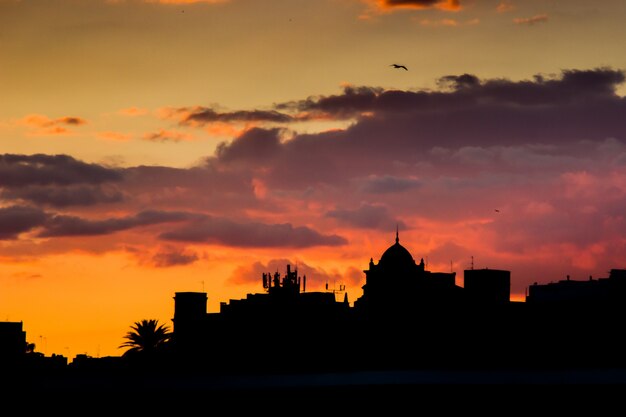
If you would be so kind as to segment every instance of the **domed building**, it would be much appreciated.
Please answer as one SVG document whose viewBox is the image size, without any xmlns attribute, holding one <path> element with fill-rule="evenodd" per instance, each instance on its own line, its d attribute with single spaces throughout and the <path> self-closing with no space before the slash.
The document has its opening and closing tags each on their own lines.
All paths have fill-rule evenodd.
<svg viewBox="0 0 626 417">
<path fill-rule="evenodd" d="M 369 264 L 369 269 L 365 270 L 366 282 L 363 286 L 363 295 L 355 301 L 355 308 L 362 310 L 390 311 L 412 309 L 428 304 L 454 302 L 460 300 L 463 294 L 463 288 L 456 285 L 456 273 L 434 272 L 426 271 L 423 257 L 418 264 L 409 251 L 400 244 L 398 231 L 396 231 L 395 243 L 385 251 L 376 265 L 371 257 Z"/>
</svg>

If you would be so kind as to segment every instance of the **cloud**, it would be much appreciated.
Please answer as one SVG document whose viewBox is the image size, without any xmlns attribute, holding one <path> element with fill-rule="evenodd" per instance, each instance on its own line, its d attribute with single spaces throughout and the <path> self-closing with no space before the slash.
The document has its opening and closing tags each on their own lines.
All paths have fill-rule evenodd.
<svg viewBox="0 0 626 417">
<path fill-rule="evenodd" d="M 544 23 L 548 21 L 548 15 L 544 14 L 539 14 L 541 15 L 537 15 L 527 18 L 517 18 L 513 19 L 514 24 L 532 26 L 539 23 Z"/>
<path fill-rule="evenodd" d="M 78 117 L 71 117 L 67 116 L 55 119 L 51 119 L 43 115 L 33 114 L 24 117 L 20 121 L 26 125 L 40 127 L 50 127 L 63 124 L 68 125 L 72 125 L 76 126 L 86 124 L 86 120 Z"/>
<path fill-rule="evenodd" d="M 515 7 L 511 2 L 506 0 L 503 0 L 497 5 L 496 10 L 499 13 L 505 13 L 511 11 L 515 9 Z"/>
<path fill-rule="evenodd" d="M 216 149 L 216 157 L 222 162 L 229 162 L 239 160 L 252 160 L 265 161 L 267 164 L 267 159 L 273 157 L 278 152 L 280 152 L 280 134 L 283 130 L 275 128 L 269 130 L 258 128 L 253 128 L 246 131 L 230 143 L 223 142 L 218 145 Z"/>
<path fill-rule="evenodd" d="M 116 182 L 122 179 L 120 171 L 95 164 L 85 163 L 67 155 L 54 155 L 36 154 L 30 155 L 8 154 L 0 154 L 0 187 L 12 188 L 33 185 L 40 185 L 102 184 L 108 182 Z"/>
<path fill-rule="evenodd" d="M 209 217 L 175 230 L 161 234 L 160 238 L 165 240 L 185 242 L 197 242 L 214 243 L 237 247 L 292 247 L 301 248 L 317 246 L 338 246 L 347 244 L 346 239 L 337 235 L 324 235 L 306 226 L 295 227 L 288 223 L 276 224 L 268 224 L 257 222 L 238 223 L 226 218 L 218 217 Z"/>
<path fill-rule="evenodd" d="M 437 156 L 435 149 L 458 149 L 469 144 L 477 148 L 545 143 L 553 145 L 573 144 L 583 140 L 603 140 L 609 137 L 626 139 L 626 126 L 622 123 L 626 102 L 616 94 L 616 87 L 624 81 L 624 72 L 608 68 L 598 68 L 590 70 L 563 70 L 561 74 L 552 76 L 536 75 L 531 80 L 481 79 L 472 74 L 443 76 L 439 82 L 447 87 L 434 91 L 413 91 L 358 89 L 369 93 L 356 95 L 351 91 L 337 96 L 316 98 L 297 103 L 300 108 L 322 108 L 325 113 L 341 115 L 357 111 L 369 113 L 345 129 L 311 134 L 296 134 L 282 140 L 277 130 L 258 128 L 220 146 L 216 155 L 206 161 L 216 166 L 232 166 L 235 162 L 251 172 L 262 173 L 264 182 L 270 187 L 293 189 L 322 184 L 340 187 L 355 178 L 371 176 L 382 176 L 404 171 L 414 175 L 409 167 L 413 165 L 425 168 L 450 159 L 444 154 Z"/>
<path fill-rule="evenodd" d="M 364 178 L 358 179 L 359 187 L 360 190 L 365 193 L 378 194 L 384 194 L 401 192 L 420 187 L 421 183 L 418 179 L 412 178 L 396 177 L 389 175 L 378 176 L 374 175 Z"/>
<path fill-rule="evenodd" d="M 45 205 L 60 208 L 74 206 L 91 206 L 109 203 L 118 203 L 124 201 L 124 196 L 117 188 L 97 186 L 73 185 L 69 185 L 61 187 L 51 186 L 30 185 L 25 187 L 19 187 L 7 189 L 0 191 L 0 198 L 4 200 L 19 200 L 28 201 L 40 205 Z"/>
<path fill-rule="evenodd" d="M 196 262 L 199 258 L 198 254 L 190 251 L 173 248 L 165 248 L 153 255 L 152 260 L 153 265 L 159 268 L 188 265 Z"/>
<path fill-rule="evenodd" d="M 143 2 L 148 3 L 155 3 L 167 5 L 184 5 L 201 4 L 203 3 L 208 4 L 212 4 L 225 3 L 231 0 L 142 0 Z"/>
<path fill-rule="evenodd" d="M 451 75 L 440 77 L 437 81 L 437 85 L 442 89 L 449 88 L 453 90 L 460 90 L 464 88 L 478 87 L 481 83 L 479 78 L 474 75 L 465 73 L 461 75 Z"/>
<path fill-rule="evenodd" d="M 461 0 L 365 0 L 376 8 L 382 11 L 387 11 L 403 9 L 413 9 L 417 10 L 428 9 L 437 9 L 447 11 L 457 11 L 462 9 Z"/>
<path fill-rule="evenodd" d="M 148 109 L 135 107 L 130 107 L 128 108 L 120 109 L 117 113 L 124 116 L 129 116 L 133 117 L 146 115 L 150 112 Z"/>
<path fill-rule="evenodd" d="M 135 0 L 142 3 L 154 4 L 171 5 L 183 5 L 206 4 L 216 4 L 229 2 L 231 0 Z M 111 4 L 115 4 L 124 3 L 132 0 L 105 0 L 106 3 Z"/>
<path fill-rule="evenodd" d="M 442 26 L 453 27 L 461 26 L 476 25 L 480 23 L 480 19 L 473 19 L 465 21 L 461 21 L 454 19 L 441 19 L 437 20 L 427 19 L 419 19 L 419 24 L 423 26 L 438 27 Z"/>
<path fill-rule="evenodd" d="M 193 136 L 189 134 L 161 129 L 159 131 L 145 134 L 142 138 L 145 140 L 155 142 L 177 142 L 184 141 L 193 140 Z"/>
<path fill-rule="evenodd" d="M 47 216 L 45 212 L 40 209 L 28 206 L 11 206 L 0 208 L 0 240 L 17 239 L 20 234 L 41 226 L 46 222 Z"/>
<path fill-rule="evenodd" d="M 69 126 L 74 127 L 83 125 L 87 123 L 87 121 L 79 117 L 70 116 L 66 116 L 54 119 L 52 119 L 44 115 L 32 114 L 24 117 L 17 122 L 18 124 L 30 127 L 35 129 L 32 133 L 43 135 L 56 135 L 69 133 L 69 130 L 64 126 Z"/>
<path fill-rule="evenodd" d="M 314 96 L 303 100 L 279 103 L 274 106 L 279 110 L 284 110 L 298 113 L 297 120 L 324 119 L 345 120 L 361 116 L 370 112 L 378 96 L 384 89 L 375 87 L 345 85 L 343 90 L 343 94 L 330 96 Z"/>
<path fill-rule="evenodd" d="M 325 217 L 333 218 L 344 224 L 361 229 L 370 229 L 387 231 L 392 230 L 397 226 L 403 229 L 406 228 L 404 222 L 396 219 L 391 216 L 386 206 L 380 205 L 375 205 L 363 203 L 356 209 L 336 209 L 326 212 Z"/>
<path fill-rule="evenodd" d="M 105 131 L 101 132 L 98 132 L 96 137 L 106 140 L 114 141 L 119 142 L 124 142 L 128 141 L 132 139 L 131 135 L 118 132 L 110 131 Z"/>
<path fill-rule="evenodd" d="M 297 274 L 301 279 L 301 288 L 303 284 L 303 277 L 306 276 L 306 291 L 323 291 L 326 287 L 327 282 L 332 290 L 334 282 L 338 285 L 345 282 L 344 277 L 348 278 L 351 283 L 354 279 L 354 274 L 352 270 L 347 271 L 349 274 L 343 274 L 336 270 L 328 271 L 322 268 L 309 265 L 301 260 L 277 259 L 272 259 L 265 263 L 261 262 L 256 262 L 248 266 L 238 266 L 229 279 L 229 282 L 238 285 L 244 284 L 257 283 L 260 289 L 262 288 L 262 274 L 269 273 L 273 276 L 277 271 L 281 277 L 285 276 L 288 264 L 293 272 L 297 270 Z M 359 274 L 364 278 L 363 272 Z"/>
<path fill-rule="evenodd" d="M 418 22 L 424 26 L 445 26 L 454 27 L 459 25 L 458 21 L 454 19 L 444 19 L 438 20 L 422 19 Z"/>
<path fill-rule="evenodd" d="M 292 122 L 293 118 L 289 115 L 275 110 L 240 110 L 228 112 L 221 112 L 208 107 L 196 106 L 197 107 L 166 108 L 159 111 L 163 118 L 178 120 L 181 125 L 200 126 L 208 126 L 216 124 L 234 124 L 275 123 L 282 124 Z"/>
<path fill-rule="evenodd" d="M 188 213 L 178 212 L 170 212 L 155 210 L 147 210 L 138 213 L 135 215 L 116 218 L 110 218 L 102 220 L 93 220 L 67 215 L 57 215 L 51 216 L 38 236 L 42 237 L 93 236 L 109 234 L 142 226 L 146 226 L 164 223 L 178 222 L 194 218 L 194 216 Z"/>
<path fill-rule="evenodd" d="M 515 268 L 514 289 L 523 291 L 523 283 L 566 267 L 578 272 L 591 266 L 620 264 L 626 227 L 623 216 L 626 193 L 626 99 L 616 93 L 625 80 L 624 71 L 610 68 L 565 69 L 556 74 L 532 74 L 528 79 L 484 78 L 472 73 L 442 74 L 436 88 L 410 90 L 348 85 L 332 95 L 316 95 L 276 105 L 276 112 L 290 116 L 294 122 L 306 117 L 351 120 L 344 128 L 305 134 L 275 126 L 247 126 L 193 167 L 142 166 L 115 168 L 82 162 L 67 156 L 0 155 L 0 185 L 5 204 L 17 206 L 26 219 L 19 228 L 4 231 L 5 241 L 27 233 L 70 236 L 77 229 L 91 233 L 118 233 L 109 239 L 58 239 L 58 245 L 96 245 L 101 250 L 114 241 L 128 243 L 148 236 L 176 246 L 174 242 L 190 242 L 235 248 L 306 248 L 309 256 L 332 253 L 333 262 L 350 263 L 376 242 L 381 231 L 395 228 L 396 218 L 411 226 L 402 240 L 422 253 L 438 254 L 446 271 L 449 258 L 473 256 L 489 267 Z M 148 207 L 161 212 L 188 213 L 176 222 L 143 221 L 131 213 L 140 213 Z M 194 252 L 165 249 L 147 251 L 146 261 L 154 265 L 154 254 L 180 253 L 180 263 Z M 27 212 L 26 204 L 55 207 L 55 213 Z M 162 265 L 177 261 L 162 255 Z M 55 245 L 54 239 L 45 240 L 48 249 Z M 25 240 L 5 246 L 28 244 Z M 69 210 L 79 206 L 83 213 Z M 345 279 L 348 271 L 337 272 Z"/>
<path fill-rule="evenodd" d="M 206 211 L 225 212 L 232 216 L 252 208 L 258 208 L 259 202 L 255 194 L 253 182 L 253 173 L 249 171 L 249 167 L 234 167 L 224 163 L 214 165 L 203 161 L 200 166 L 185 168 L 176 168 L 160 166 L 145 166 L 131 167 L 121 170 L 124 179 L 121 191 L 126 195 L 133 197 L 127 203 L 134 204 L 138 207 L 165 207 L 169 209 Z"/>
</svg>

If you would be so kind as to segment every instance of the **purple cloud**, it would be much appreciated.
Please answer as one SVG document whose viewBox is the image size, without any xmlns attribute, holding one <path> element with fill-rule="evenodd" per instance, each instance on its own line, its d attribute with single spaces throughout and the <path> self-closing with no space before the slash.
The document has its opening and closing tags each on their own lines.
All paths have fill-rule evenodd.
<svg viewBox="0 0 626 417">
<path fill-rule="evenodd" d="M 79 161 L 67 155 L 52 155 L 38 154 L 30 155 L 4 154 L 0 157 L 0 187 L 21 187 L 29 185 L 42 185 L 99 184 L 120 181 L 122 177 L 119 171 L 95 164 L 91 164 Z"/>
<path fill-rule="evenodd" d="M 395 177 L 390 175 L 385 175 L 381 176 L 373 176 L 362 179 L 358 179 L 359 187 L 360 190 L 365 193 L 376 194 L 384 194 L 402 192 L 420 187 L 421 183 L 419 180 L 412 178 Z"/>
<path fill-rule="evenodd" d="M 434 92 L 384 91 L 365 101 L 360 109 L 372 114 L 362 118 L 345 130 L 297 135 L 286 141 L 280 141 L 276 131 L 257 129 L 253 136 L 264 140 L 250 140 L 246 135 L 220 147 L 220 151 L 209 163 L 232 162 L 234 158 L 240 163 L 265 168 L 266 178 L 273 186 L 293 188 L 321 182 L 339 184 L 350 177 L 374 175 L 383 176 L 397 171 L 402 164 L 414 164 L 436 157 L 435 149 L 455 149 L 470 144 L 475 147 L 522 146 L 529 144 L 549 144 L 555 146 L 575 143 L 586 140 L 626 139 L 626 126 L 622 121 L 626 113 L 626 101 L 615 93 L 616 87 L 624 81 L 624 72 L 603 68 L 588 71 L 564 70 L 560 77 L 536 76 L 533 80 L 515 81 L 499 79 L 481 81 L 467 74 L 459 77 L 448 76 L 445 81 L 453 86 L 451 90 Z M 353 104 L 332 107 L 333 114 L 344 114 L 354 108 Z M 263 158 L 256 158 L 259 147 L 264 150 Z"/>
<path fill-rule="evenodd" d="M 37 208 L 26 206 L 11 206 L 0 208 L 0 240 L 6 240 L 18 238 L 20 234 L 41 226 L 46 222 L 47 216 L 45 212 Z"/>
<path fill-rule="evenodd" d="M 371 110 L 374 106 L 378 96 L 384 90 L 380 88 L 360 86 L 345 86 L 342 95 L 310 97 L 304 100 L 287 102 L 276 104 L 276 109 L 294 112 L 304 112 L 297 119 L 302 120 L 320 118 L 331 118 L 341 120 L 353 118 L 359 116 L 363 113 Z"/>
<path fill-rule="evenodd" d="M 79 236 L 91 236 L 111 234 L 120 231 L 142 226 L 148 226 L 163 223 L 178 222 L 192 219 L 198 216 L 182 212 L 170 212 L 155 210 L 148 210 L 137 213 L 136 215 L 117 218 L 110 218 L 102 220 L 93 220 L 67 215 L 54 215 L 46 222 L 45 227 L 38 235 L 44 237 Z"/>
<path fill-rule="evenodd" d="M 223 162 L 229 162 L 243 159 L 246 160 L 258 160 L 268 164 L 267 158 L 272 158 L 281 149 L 280 144 L 280 129 L 269 129 L 253 128 L 244 132 L 244 133 L 229 144 L 223 142 L 219 144 L 216 150 L 216 155 L 219 160 Z"/>
<path fill-rule="evenodd" d="M 45 205 L 60 208 L 74 206 L 94 206 L 99 204 L 114 203 L 118 203 L 124 200 L 123 194 L 116 188 L 110 188 L 99 186 L 71 185 L 63 186 L 47 186 L 31 185 L 26 187 L 4 189 L 0 194 L 0 198 L 4 200 L 19 200 L 28 201 L 40 205 Z"/>
<path fill-rule="evenodd" d="M 191 264 L 195 262 L 199 259 L 198 255 L 194 252 L 190 252 L 182 250 L 172 249 L 168 249 L 157 252 L 152 258 L 154 266 L 161 268 L 176 266 L 180 266 L 187 265 Z"/>
<path fill-rule="evenodd" d="M 230 112 L 219 112 L 213 109 L 205 107 L 195 107 L 193 108 L 181 108 L 173 109 L 173 115 L 178 115 L 180 124 L 203 125 L 219 122 L 225 123 L 244 122 L 260 122 L 287 123 L 293 120 L 290 115 L 279 112 L 275 110 L 241 110 Z"/>
<path fill-rule="evenodd" d="M 386 206 L 366 204 L 362 204 L 356 209 L 336 209 L 326 212 L 325 216 L 336 219 L 340 222 L 357 228 L 370 229 L 375 229 L 387 231 L 392 230 L 397 226 L 404 230 L 406 227 L 404 222 L 396 219 L 391 216 Z"/>
<path fill-rule="evenodd" d="M 373 3 L 380 8 L 384 10 L 387 9 L 426 9 L 435 8 L 448 11 L 456 11 L 461 9 L 461 0 L 369 0 L 369 2 Z"/>
<path fill-rule="evenodd" d="M 217 243 L 237 247 L 296 247 L 300 248 L 318 246 L 337 246 L 347 244 L 346 239 L 337 235 L 324 235 L 305 226 L 295 227 L 288 223 L 278 224 L 268 224 L 257 222 L 238 223 L 226 218 L 208 217 L 172 231 L 160 234 L 160 238 L 165 240 L 185 242 L 194 242 Z"/>
</svg>

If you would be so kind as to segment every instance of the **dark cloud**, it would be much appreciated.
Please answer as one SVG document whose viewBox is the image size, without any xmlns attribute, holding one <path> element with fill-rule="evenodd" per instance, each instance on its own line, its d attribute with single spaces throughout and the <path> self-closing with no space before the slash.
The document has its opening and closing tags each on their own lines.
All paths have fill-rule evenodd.
<svg viewBox="0 0 626 417">
<path fill-rule="evenodd" d="M 0 240 L 17 239 L 20 234 L 41 226 L 45 223 L 48 217 L 45 212 L 37 208 L 26 206 L 10 206 L 8 207 L 0 208 Z"/>
<path fill-rule="evenodd" d="M 258 110 L 226 112 L 218 112 L 213 109 L 204 107 L 191 108 L 193 109 L 184 108 L 174 109 L 175 114 L 181 115 L 180 124 L 196 124 L 201 125 L 219 122 L 229 123 L 238 122 L 262 122 L 285 123 L 292 121 L 292 116 L 273 110 Z"/>
<path fill-rule="evenodd" d="M 33 114 L 25 117 L 20 121 L 24 124 L 44 128 L 58 127 L 60 125 L 68 125 L 77 126 L 86 124 L 88 122 L 86 120 L 79 117 L 68 116 L 62 117 L 55 119 L 50 119 L 49 117 L 42 115 Z"/>
<path fill-rule="evenodd" d="M 584 140 L 601 141 L 610 137 L 626 141 L 626 101 L 614 91 L 624 80 L 624 72 L 605 68 L 590 70 L 565 70 L 558 77 L 538 75 L 532 80 L 513 81 L 504 79 L 479 80 L 473 75 L 449 76 L 444 79 L 453 87 L 448 91 L 384 91 L 362 100 L 358 111 L 370 112 L 345 130 L 297 135 L 288 140 L 280 141 L 275 131 L 268 131 L 265 137 L 260 128 L 250 137 L 220 146 L 215 162 L 237 159 L 240 163 L 266 169 L 266 178 L 272 185 L 280 187 L 300 187 L 321 182 L 339 184 L 349 177 L 376 175 L 382 176 L 397 171 L 397 167 L 430 159 L 434 156 L 433 149 L 445 147 L 455 149 L 470 144 L 475 147 L 516 146 L 539 144 L 554 146 L 577 143 Z M 355 107 L 350 94 L 336 97 L 334 106 L 324 108 L 339 115 L 352 112 Z M 345 108 L 340 105 L 342 96 L 349 101 Z M 264 150 L 263 158 L 257 158 L 259 148 Z"/>
<path fill-rule="evenodd" d="M 123 202 L 124 198 L 123 194 L 116 188 L 108 188 L 100 186 L 69 185 L 64 187 L 31 185 L 26 187 L 6 189 L 0 193 L 0 197 L 5 200 L 20 200 L 29 201 L 41 205 L 45 205 L 60 208 L 74 206 L 92 206 L 100 204 Z"/>
<path fill-rule="evenodd" d="M 351 210 L 347 209 L 337 209 L 328 211 L 324 216 L 336 219 L 342 223 L 358 228 L 383 230 L 387 231 L 392 230 L 397 226 L 404 229 L 405 225 L 402 221 L 395 219 L 391 216 L 386 206 L 366 204 L 362 204 L 356 209 Z"/>
<path fill-rule="evenodd" d="M 155 142 L 178 142 L 191 139 L 191 136 L 187 134 L 179 132 L 161 129 L 156 132 L 147 133 L 141 137 L 145 140 Z"/>
<path fill-rule="evenodd" d="M 143 206 L 177 208 L 183 210 L 187 210 L 191 208 L 199 210 L 226 211 L 231 214 L 245 210 L 252 207 L 257 207 L 259 203 L 255 195 L 253 183 L 253 166 L 247 163 L 240 167 L 235 167 L 225 163 L 218 164 L 205 162 L 200 166 L 188 168 L 175 168 L 159 166 L 142 166 L 126 168 L 122 171 L 124 178 L 122 191 L 129 196 L 133 196 L 133 200 L 140 201 Z"/>
<path fill-rule="evenodd" d="M 88 122 L 84 119 L 77 117 L 64 117 L 57 119 L 56 122 L 64 124 L 73 125 L 82 125 L 87 123 Z"/>
<path fill-rule="evenodd" d="M 30 155 L 2 154 L 0 158 L 0 187 L 22 187 L 30 185 L 43 185 L 98 184 L 109 182 L 119 181 L 123 178 L 118 170 L 107 168 L 100 165 L 86 163 L 65 155 L 52 155 L 38 154 Z"/>
<path fill-rule="evenodd" d="M 208 217 L 208 218 L 160 235 L 162 239 L 173 241 L 218 243 L 236 247 L 296 247 L 300 248 L 318 246 L 338 246 L 348 243 L 344 238 L 337 235 L 324 235 L 305 226 L 295 227 L 288 223 L 278 224 L 268 224 L 256 222 L 238 223 L 226 218 Z"/>
<path fill-rule="evenodd" d="M 157 252 L 152 258 L 152 262 L 154 266 L 162 268 L 167 267 L 187 265 L 191 264 L 195 262 L 199 259 L 198 255 L 194 252 L 189 252 L 184 250 L 172 249 L 168 249 Z"/>
<path fill-rule="evenodd" d="M 411 114 L 420 113 L 431 114 L 441 112 L 457 111 L 496 104 L 500 105 L 511 104 L 527 106 L 551 106 L 568 103 L 572 104 L 590 100 L 606 99 L 613 100 L 618 98 L 615 94 L 616 87 L 624 81 L 624 72 L 607 68 L 600 68 L 592 70 L 563 70 L 560 77 L 549 77 L 538 74 L 531 80 L 513 81 L 505 79 L 495 79 L 481 80 L 474 74 L 450 75 L 441 77 L 437 82 L 442 91 L 412 91 L 386 90 L 370 87 L 346 87 L 341 95 L 314 97 L 302 101 L 278 104 L 279 108 L 289 108 L 300 111 L 311 111 L 324 113 L 327 117 L 339 119 L 354 117 L 361 114 L 374 112 L 375 116 L 391 113 Z"/>
<path fill-rule="evenodd" d="M 54 119 L 49 118 L 48 116 L 36 114 L 31 114 L 17 121 L 17 123 L 34 129 L 33 133 L 40 135 L 60 135 L 69 134 L 70 132 L 67 128 L 67 126 L 75 127 L 86 124 L 86 120 L 79 117 L 67 116 Z"/>
<path fill-rule="evenodd" d="M 465 88 L 471 87 L 475 87 L 480 85 L 480 80 L 477 76 L 470 74 L 463 74 L 458 76 L 456 75 L 452 75 L 444 76 L 439 79 L 437 83 L 439 87 L 444 88 L 451 88 L 455 90 L 459 90 Z"/>
<path fill-rule="evenodd" d="M 621 101 L 615 93 L 616 87 L 625 81 L 624 72 L 605 68 L 600 69 L 583 71 L 579 70 L 564 70 L 560 77 L 547 77 L 539 74 L 531 81 L 522 81 L 514 82 L 503 79 L 487 80 L 481 83 L 477 81 L 460 83 L 460 79 L 469 75 L 457 77 L 457 92 L 463 92 L 463 87 L 472 89 L 467 93 L 475 96 L 477 104 L 491 102 L 506 105 L 512 104 L 531 107 L 538 106 L 552 106 L 580 106 L 589 105 L 591 109 L 595 103 L 606 101 Z"/>
<path fill-rule="evenodd" d="M 275 156 L 280 150 L 280 129 L 270 129 L 252 128 L 244 133 L 233 141 L 229 143 L 224 142 L 218 145 L 216 152 L 217 157 L 220 161 L 227 162 L 238 160 L 256 160 L 270 162 L 266 160 Z"/>
<path fill-rule="evenodd" d="M 101 220 L 91 220 L 69 215 L 54 215 L 46 222 L 45 227 L 38 235 L 44 237 L 79 236 L 89 236 L 104 235 L 137 227 L 173 222 L 179 222 L 195 218 L 198 216 L 182 212 L 170 212 L 154 210 L 141 211 L 135 215 L 117 218 L 112 218 Z"/>
<path fill-rule="evenodd" d="M 412 178 L 395 177 L 390 175 L 385 175 L 381 176 L 373 176 L 358 180 L 360 190 L 365 193 L 378 194 L 384 194 L 401 192 L 420 187 L 421 183 L 419 180 Z"/>
<path fill-rule="evenodd" d="M 275 106 L 280 110 L 288 110 L 292 112 L 304 112 L 298 116 L 298 120 L 314 119 L 318 118 L 349 119 L 359 116 L 363 113 L 372 110 L 379 94 L 383 92 L 381 88 L 358 86 L 345 86 L 343 94 L 339 95 L 311 97 L 304 100 L 280 103 Z"/>
<path fill-rule="evenodd" d="M 319 227 L 337 221 L 351 228 L 395 229 L 395 218 L 402 218 L 413 227 L 421 226 L 443 239 L 438 226 L 460 227 L 474 238 L 484 231 L 484 246 L 492 244 L 506 254 L 529 254 L 534 248 L 567 243 L 579 248 L 608 240 L 618 242 L 614 231 L 626 232 L 618 214 L 623 205 L 624 171 L 626 156 L 626 100 L 615 92 L 625 78 L 622 71 L 605 68 L 586 70 L 565 70 L 557 75 L 538 75 L 526 80 L 482 79 L 472 74 L 442 76 L 439 90 L 405 91 L 352 86 L 335 96 L 322 96 L 283 105 L 283 110 L 297 115 L 323 113 L 329 118 L 354 117 L 354 122 L 345 129 L 287 136 L 282 129 L 251 128 L 227 143 L 220 144 L 214 154 L 192 168 L 144 166 L 117 169 L 81 162 L 65 156 L 9 155 L 0 156 L 0 183 L 4 198 L 62 208 L 71 205 L 89 207 L 90 217 L 65 211 L 34 217 L 35 212 L 18 211 L 31 221 L 3 232 L 6 240 L 28 231 L 41 232 L 42 236 L 98 235 L 166 221 L 129 216 L 113 218 L 98 213 L 98 204 L 112 204 L 120 194 L 125 198 L 116 209 L 123 213 L 135 213 L 148 206 L 158 211 L 192 211 L 213 216 L 182 216 L 179 224 L 147 229 L 164 240 L 222 244 L 237 247 L 300 247 L 344 245 L 347 240 Z M 578 193 L 559 194 L 569 172 L 584 172 L 597 179 L 583 190 L 598 189 L 598 193 L 582 196 Z M 459 247 L 470 247 L 468 240 L 458 239 Z M 520 209 L 535 201 L 529 213 Z M 503 209 L 494 219 L 494 208 Z"/>
<path fill-rule="evenodd" d="M 445 10 L 455 11 L 461 8 L 461 0 L 375 0 L 377 4 L 384 9 L 405 8 L 415 8 L 417 9 L 434 8 Z"/>
</svg>

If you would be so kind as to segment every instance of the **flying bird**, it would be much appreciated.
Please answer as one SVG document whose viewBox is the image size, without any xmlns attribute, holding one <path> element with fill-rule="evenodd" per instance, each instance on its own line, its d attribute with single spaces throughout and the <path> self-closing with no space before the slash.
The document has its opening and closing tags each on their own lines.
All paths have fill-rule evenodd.
<svg viewBox="0 0 626 417">
<path fill-rule="evenodd" d="M 408 71 L 407 67 L 403 65 L 395 64 L 391 64 L 393 65 L 389 65 L 395 68 L 400 69 L 400 68 L 405 70 Z"/>
<path fill-rule="evenodd" d="M 499 213 L 501 211 L 498 209 L 494 209 L 496 210 L 494 211 Z"/>
</svg>

